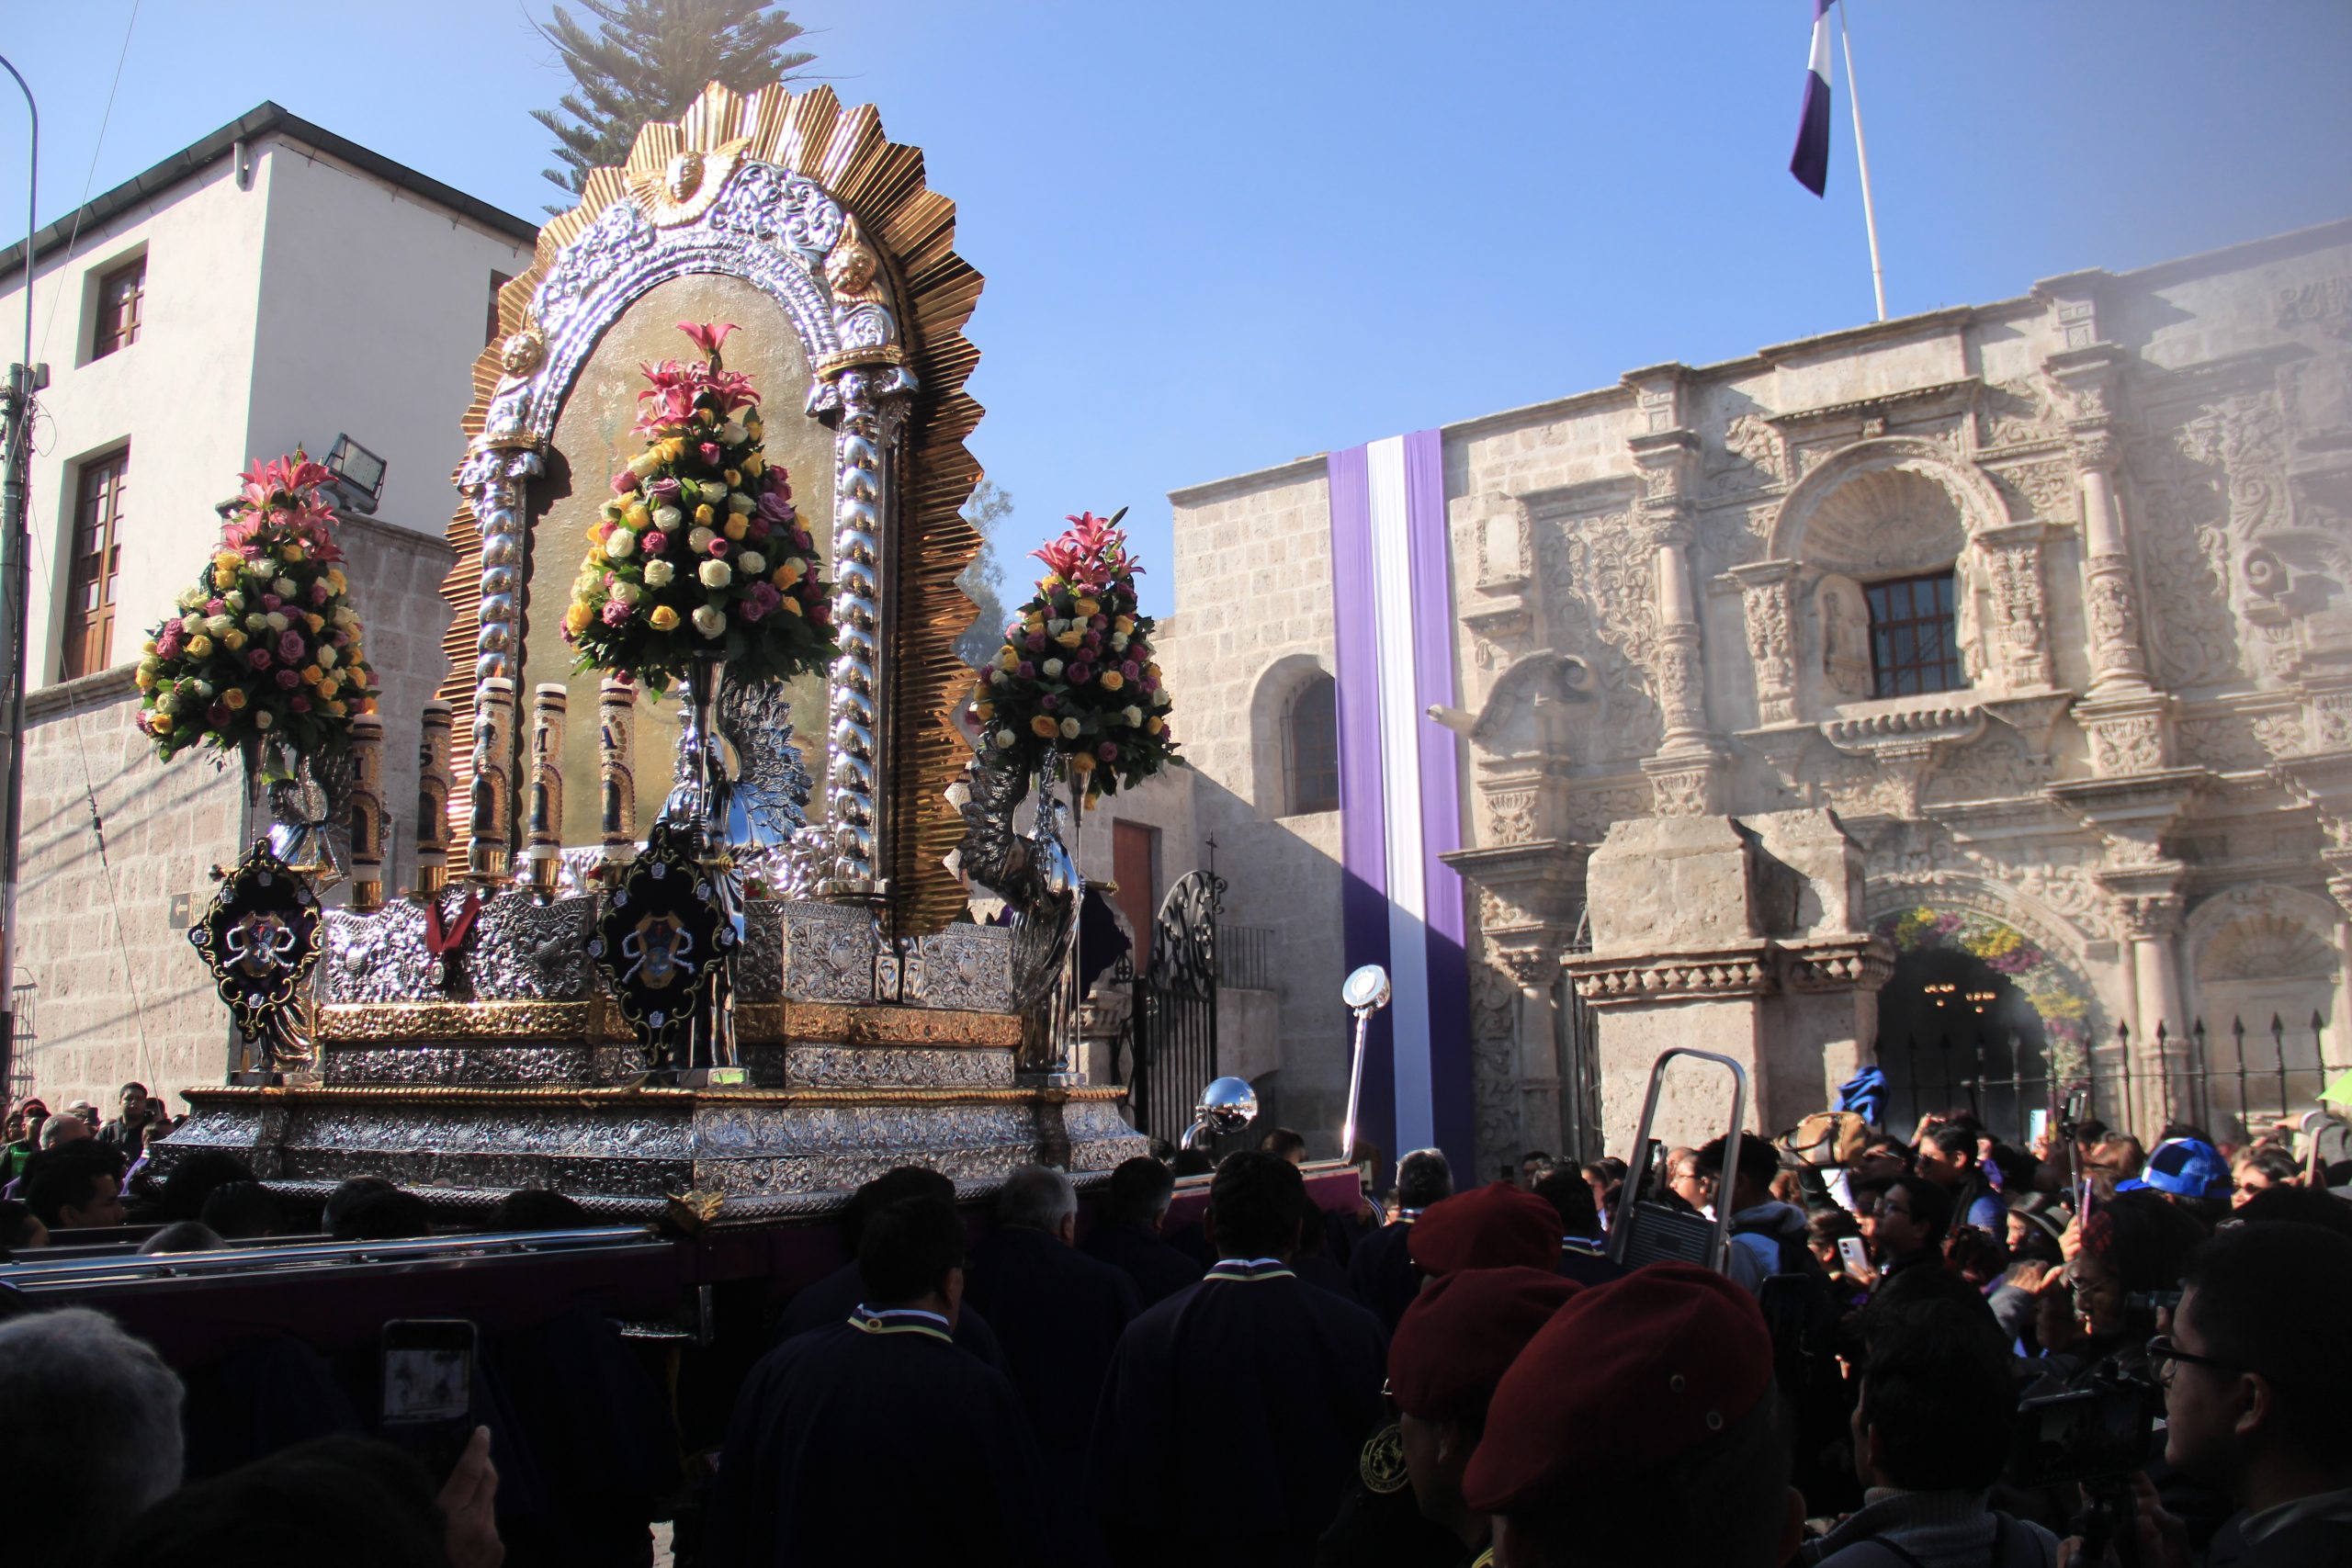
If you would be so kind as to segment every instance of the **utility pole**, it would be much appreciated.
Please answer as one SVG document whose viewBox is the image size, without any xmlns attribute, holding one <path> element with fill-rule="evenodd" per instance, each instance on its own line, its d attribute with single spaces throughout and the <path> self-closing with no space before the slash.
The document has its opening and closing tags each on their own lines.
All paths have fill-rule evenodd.
<svg viewBox="0 0 2352 1568">
<path fill-rule="evenodd" d="M 39 123 L 37 105 L 28 85 L 11 62 L 0 61 L 25 96 L 30 121 L 28 169 L 28 214 L 22 262 L 23 343 L 21 358 L 8 368 L 6 394 L 0 394 L 0 655 L 7 660 L 0 682 L 0 721 L 6 727 L 0 743 L 0 1100 L 5 1100 L 14 1080 L 17 1050 L 16 968 L 18 942 L 18 875 L 23 794 L 24 733 L 28 638 L 26 622 L 28 599 L 28 474 L 36 393 L 47 383 L 46 367 L 32 365 L 32 296 L 35 273 Z"/>
</svg>

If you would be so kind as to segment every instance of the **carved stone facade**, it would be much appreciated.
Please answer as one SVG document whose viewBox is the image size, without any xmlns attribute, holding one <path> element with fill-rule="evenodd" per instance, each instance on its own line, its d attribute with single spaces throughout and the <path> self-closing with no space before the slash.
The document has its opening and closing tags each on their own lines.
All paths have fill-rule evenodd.
<svg viewBox="0 0 2352 1568">
<path fill-rule="evenodd" d="M 1862 930 L 1925 908 L 2030 942 L 2050 969 L 2038 997 L 2097 1052 L 2224 1012 L 2216 953 L 2261 951 L 2312 970 L 2278 978 L 2332 1021 L 2331 1060 L 2346 1039 L 2346 912 L 2352 909 L 2352 221 L 2121 275 L 2092 270 L 2044 281 L 2018 299 L 1860 327 L 1705 367 L 1651 366 L 1615 386 L 1444 429 L 1456 623 L 1474 975 L 1470 1009 L 1481 1169 L 1573 1137 L 1563 958 L 1581 976 L 1586 859 L 1618 821 L 1828 810 L 1860 849 Z M 1163 664 L 1201 723 L 1241 740 L 1266 671 L 1333 657 L 1327 539 L 1286 563 L 1298 614 L 1253 629 L 1210 625 L 1266 548 L 1251 531 L 1267 515 L 1322 516 L 1323 465 L 1315 461 L 1175 493 L 1179 610 L 1163 638 Z M 1250 800 L 1256 759 L 1214 744 L 1182 787 L 1217 811 L 1160 812 L 1169 826 L 1246 816 L 1255 832 L 1304 838 L 1296 856 L 1221 866 L 1259 922 L 1319 941 L 1336 926 L 1340 887 L 1328 829 Z M 1957 674 L 1890 695 L 1872 589 L 1912 578 L 1948 582 Z M 1291 977 L 1306 997 L 1286 1010 L 1283 1060 L 1344 1070 L 1336 969 Z M 1607 964 L 1577 983 L 1600 1001 L 1600 1060 L 1612 1061 L 1608 987 L 1715 986 L 1713 969 L 1664 930 L 1649 964 Z M 1781 959 L 1748 955 L 1732 990 L 1787 985 Z M 1619 1154 L 1631 1130 L 1611 1081 L 1605 1142 Z"/>
</svg>

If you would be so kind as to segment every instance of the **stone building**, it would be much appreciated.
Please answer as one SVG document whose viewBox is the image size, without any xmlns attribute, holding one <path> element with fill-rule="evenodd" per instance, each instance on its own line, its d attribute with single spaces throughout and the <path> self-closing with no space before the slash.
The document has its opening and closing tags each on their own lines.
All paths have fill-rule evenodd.
<svg viewBox="0 0 2352 1568">
<path fill-rule="evenodd" d="M 242 781 L 195 756 L 164 766 L 131 728 L 140 642 L 197 569 L 247 462 L 304 446 L 317 457 L 345 434 L 386 464 L 371 516 L 347 504 L 342 537 L 382 692 L 388 799 L 413 799 L 418 716 L 447 668 L 440 640 L 450 613 L 436 590 L 455 556 L 443 534 L 458 498 L 449 480 L 474 358 L 495 321 L 495 289 L 530 264 L 536 227 L 266 104 L 42 230 L 33 240 L 32 310 L 49 375 L 30 475 L 32 549 L 25 826 L 18 954 L 19 1006 L 33 1036 L 7 1087 L 110 1104 L 115 1085 L 134 1077 L 166 1091 L 219 1079 L 229 1059 L 228 1022 L 183 934 L 210 896 L 209 867 L 235 862 L 244 837 Z M 0 253 L 0 312 L 20 310 L 27 260 L 23 243 Z M 411 823 L 396 823 L 387 874 L 398 884 L 411 866 Z"/>
<path fill-rule="evenodd" d="M 1874 1056 L 1894 1078 L 1895 1111 L 1971 1096 L 2018 1131 L 2055 1082 L 2096 1078 L 2102 1110 L 2151 1132 L 2164 1112 L 2199 1114 L 2222 1134 L 2316 1091 L 2319 1066 L 2345 1061 L 2352 849 L 2352 221 L 2120 274 L 2092 270 L 2041 281 L 2020 298 L 1858 327 L 1708 367 L 1649 366 L 1608 387 L 1423 433 L 1440 454 L 1449 671 L 1420 666 L 1419 760 L 1459 788 L 1458 843 L 1426 888 L 1430 923 L 1452 898 L 1467 917 L 1468 1005 L 1433 1022 L 1434 1092 L 1465 1100 L 1476 1126 L 1444 1142 L 1487 1171 L 1526 1147 L 1624 1152 L 1651 1057 L 1674 1043 L 1726 1051 L 1749 1067 L 1763 1123 L 1784 1127 Z M 1344 974 L 1351 742 L 1379 686 L 1349 681 L 1340 498 L 1346 453 L 1175 491 L 1177 609 L 1160 640 L 1193 771 L 1114 806 L 1104 832 L 1155 836 L 1160 884 L 1216 851 L 1228 920 L 1277 933 L 1275 1022 L 1225 1049 L 1269 1081 L 1283 1118 L 1330 1139 L 1346 1093 Z M 1713 1093 L 1669 1105 L 1669 1133 L 1702 1132 L 1724 1117 Z"/>
</svg>

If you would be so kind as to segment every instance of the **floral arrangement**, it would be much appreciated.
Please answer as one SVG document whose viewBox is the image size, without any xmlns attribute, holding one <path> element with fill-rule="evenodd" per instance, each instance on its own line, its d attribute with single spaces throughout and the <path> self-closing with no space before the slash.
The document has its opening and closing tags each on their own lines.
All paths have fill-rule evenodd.
<svg viewBox="0 0 2352 1568">
<path fill-rule="evenodd" d="M 723 368 L 720 346 L 736 326 L 680 323 L 707 360 L 641 367 L 649 383 L 633 432 L 646 438 L 646 449 L 611 479 L 611 492 L 593 527 L 564 623 L 565 638 L 578 649 L 578 668 L 624 673 L 657 694 L 700 660 L 725 659 L 741 680 L 788 678 L 830 661 L 835 651 L 829 589 L 821 578 L 810 533 L 793 507 L 787 472 L 763 457 L 760 395 L 744 375 Z"/>
<path fill-rule="evenodd" d="M 1156 622 L 1138 612 L 1134 576 L 1142 570 L 1129 556 L 1119 523 L 1125 510 L 1108 519 L 1080 513 L 1058 540 L 1035 554 L 1049 569 L 1012 625 L 970 713 L 985 748 L 1035 769 L 1058 750 L 1089 795 L 1112 795 L 1154 775 L 1179 757 L 1169 714 L 1171 704 L 1150 643 Z"/>
<path fill-rule="evenodd" d="M 259 748 L 308 757 L 345 744 L 351 717 L 376 711 L 375 680 L 363 654 L 361 620 L 349 601 L 342 551 L 331 536 L 335 515 L 319 491 L 334 476 L 299 449 L 242 473 L 243 488 L 199 581 L 177 597 L 177 613 L 158 625 L 144 644 L 135 680 L 143 695 L 138 721 L 164 760 L 198 743 L 224 751 Z"/>
</svg>

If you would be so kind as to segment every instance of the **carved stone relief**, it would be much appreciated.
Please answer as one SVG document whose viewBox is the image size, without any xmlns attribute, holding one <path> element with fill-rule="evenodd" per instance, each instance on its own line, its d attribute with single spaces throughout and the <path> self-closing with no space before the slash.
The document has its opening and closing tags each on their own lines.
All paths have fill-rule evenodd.
<svg viewBox="0 0 2352 1568">
<path fill-rule="evenodd" d="M 1651 682 L 1659 632 L 1653 549 L 1623 509 L 1546 516 L 1538 522 L 1537 557 L 1544 598 L 1544 616 L 1552 645 L 1585 659 L 1600 709 L 1592 717 L 1600 737 L 1595 754 L 1631 761 L 1654 751 L 1663 733 L 1664 716 Z"/>
<path fill-rule="evenodd" d="M 1833 573 L 1822 577 L 1814 591 L 1815 612 L 1820 633 L 1822 674 L 1826 690 L 1835 701 L 1865 700 L 1873 694 L 1868 602 L 1861 585 L 1849 577 Z"/>
</svg>

